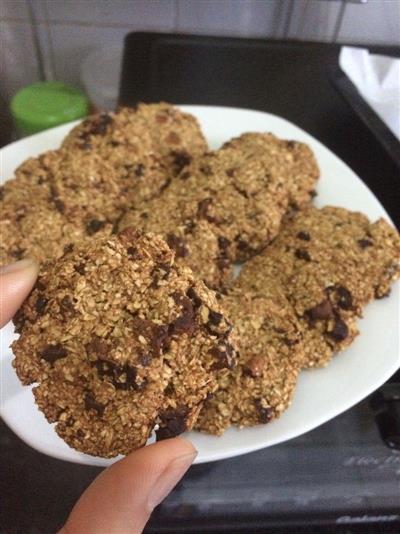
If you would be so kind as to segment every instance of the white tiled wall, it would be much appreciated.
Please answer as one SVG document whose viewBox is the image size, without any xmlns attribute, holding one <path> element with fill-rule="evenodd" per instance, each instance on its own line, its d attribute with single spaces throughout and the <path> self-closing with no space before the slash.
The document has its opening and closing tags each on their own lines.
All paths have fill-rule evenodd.
<svg viewBox="0 0 400 534">
<path fill-rule="evenodd" d="M 324 41 L 332 41 L 336 22 L 342 5 L 342 0 L 0 0 L 0 51 L 3 68 L 0 80 L 0 92 L 7 99 L 20 87 L 40 78 L 40 70 L 33 35 L 29 6 L 31 7 L 39 45 L 42 68 L 47 78 L 54 78 L 80 86 L 80 64 L 89 51 L 100 46 L 122 46 L 124 35 L 135 30 L 147 31 L 181 32 L 249 37 L 284 38 Z M 342 26 L 338 38 L 338 42 L 400 44 L 400 0 L 369 0 L 366 4 L 348 3 L 345 9 Z"/>
</svg>

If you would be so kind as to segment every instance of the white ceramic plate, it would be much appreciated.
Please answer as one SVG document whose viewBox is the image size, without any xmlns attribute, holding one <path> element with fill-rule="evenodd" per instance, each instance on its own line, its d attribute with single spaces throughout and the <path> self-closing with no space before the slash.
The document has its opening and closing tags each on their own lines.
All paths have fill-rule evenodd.
<svg viewBox="0 0 400 534">
<path fill-rule="evenodd" d="M 367 308 L 360 324 L 361 334 L 347 351 L 336 357 L 327 368 L 302 372 L 298 384 L 292 405 L 280 419 L 267 425 L 242 430 L 230 429 L 221 437 L 214 437 L 192 432 L 188 435 L 199 452 L 196 462 L 201 463 L 231 457 L 273 445 L 301 435 L 343 412 L 361 400 L 381 385 L 400 367 L 399 340 L 399 287 L 397 283 L 388 299 L 373 302 Z M 307 142 L 315 152 L 321 171 L 316 202 L 318 206 L 330 204 L 361 211 L 374 220 L 382 216 L 388 218 L 387 214 L 376 198 L 354 173 L 341 160 L 315 139 L 293 124 L 277 116 L 255 111 L 217 107 L 184 106 L 183 109 L 193 113 L 199 120 L 211 147 L 216 148 L 229 139 L 247 131 L 271 131 L 279 137 Z M 70 448 L 61 440 L 36 407 L 30 388 L 21 386 L 11 365 L 12 356 L 9 345 L 13 337 L 13 329 L 10 323 L 1 332 L 1 384 L 2 388 L 1 415 L 10 428 L 30 446 L 50 456 L 78 463 L 106 466 L 116 460 L 106 460 L 79 453 Z M 73 125 L 69 124 L 41 133 L 9 145 L 1 151 L 3 181 L 11 176 L 16 166 L 29 157 L 57 147 Z"/>
</svg>

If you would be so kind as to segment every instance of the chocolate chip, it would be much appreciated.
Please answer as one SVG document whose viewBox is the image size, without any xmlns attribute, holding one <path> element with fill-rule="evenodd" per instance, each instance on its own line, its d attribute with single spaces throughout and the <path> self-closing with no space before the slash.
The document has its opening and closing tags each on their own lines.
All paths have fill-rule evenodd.
<svg viewBox="0 0 400 534">
<path fill-rule="evenodd" d="M 27 318 L 26 316 L 22 311 L 21 307 L 16 313 L 13 318 L 12 320 L 15 327 L 15 332 L 20 334 L 20 332 L 21 334 Z"/>
<path fill-rule="evenodd" d="M 223 319 L 223 315 L 222 314 L 212 310 L 210 310 L 208 319 L 211 324 L 216 325 L 220 324 L 221 320 Z"/>
<path fill-rule="evenodd" d="M 174 437 L 186 431 L 187 427 L 187 417 L 189 413 L 189 408 L 185 406 L 181 406 L 174 409 L 169 408 L 160 414 L 160 426 L 158 430 L 156 430 L 156 441 L 160 441 L 166 439 Z"/>
<path fill-rule="evenodd" d="M 235 174 L 235 169 L 233 168 L 231 168 L 227 170 L 226 173 L 228 177 L 233 177 Z"/>
<path fill-rule="evenodd" d="M 166 235 L 166 240 L 171 249 L 175 251 L 177 258 L 182 257 L 182 258 L 187 256 L 189 252 L 186 246 L 186 245 L 185 241 L 181 238 L 172 233 L 170 233 Z"/>
<path fill-rule="evenodd" d="M 63 249 L 63 253 L 66 254 L 67 254 L 73 251 L 74 247 L 74 244 L 70 243 L 66 245 L 65 245 Z"/>
<path fill-rule="evenodd" d="M 338 299 L 337 298 L 337 303 L 339 307 L 345 310 L 349 310 L 352 308 L 353 304 L 352 300 L 352 296 L 350 292 L 346 287 L 342 286 L 337 286 L 335 289 Z"/>
<path fill-rule="evenodd" d="M 103 221 L 96 219 L 91 219 L 86 225 L 86 231 L 88 235 L 92 235 L 96 233 L 104 227 L 106 223 Z"/>
<path fill-rule="evenodd" d="M 306 261 L 311 261 L 311 258 L 307 250 L 303 249 L 297 249 L 296 248 L 295 253 L 296 258 Z"/>
<path fill-rule="evenodd" d="M 233 365 L 233 358 L 234 352 L 232 346 L 228 344 L 224 347 L 213 347 L 209 352 L 213 357 L 214 355 L 215 360 L 212 366 L 212 370 L 218 370 L 226 368 L 230 369 Z"/>
<path fill-rule="evenodd" d="M 290 141 L 286 141 L 286 147 L 290 150 L 291 150 L 296 147 L 296 142 L 292 140 L 288 140 Z"/>
<path fill-rule="evenodd" d="M 298 238 L 305 241 L 310 241 L 311 239 L 311 237 L 309 233 L 305 231 L 301 231 L 297 233 L 297 238 Z"/>
<path fill-rule="evenodd" d="M 164 394 L 171 397 L 175 395 L 175 388 L 172 382 L 169 382 L 164 391 Z"/>
<path fill-rule="evenodd" d="M 46 288 L 46 286 L 42 279 L 38 279 L 35 285 L 35 288 L 41 291 L 44 291 Z"/>
<path fill-rule="evenodd" d="M 160 272 L 160 275 L 163 281 L 168 279 L 171 272 L 171 265 L 168 263 L 161 263 L 157 265 Z"/>
<path fill-rule="evenodd" d="M 138 336 L 140 335 L 144 337 L 148 343 L 149 347 L 149 353 L 151 353 L 153 357 L 159 356 L 164 347 L 168 343 L 169 335 L 169 327 L 166 325 L 159 325 L 148 319 L 142 319 L 138 317 L 133 317 L 131 324 L 132 331 L 136 332 Z"/>
<path fill-rule="evenodd" d="M 168 118 L 166 114 L 158 113 L 160 114 L 157 114 L 155 118 L 156 118 L 156 122 L 160 124 L 167 122 Z"/>
<path fill-rule="evenodd" d="M 256 378 L 262 375 L 265 363 L 265 359 L 259 356 L 254 356 L 251 358 L 244 364 L 243 369 L 244 373 L 254 378 Z"/>
<path fill-rule="evenodd" d="M 143 176 L 145 167 L 144 166 L 141 162 L 134 167 L 134 173 L 136 177 L 140 177 Z"/>
<path fill-rule="evenodd" d="M 177 305 L 178 305 L 182 308 L 181 315 L 174 320 L 169 326 L 169 331 L 170 335 L 180 334 L 183 333 L 192 334 L 195 327 L 195 314 L 193 304 L 189 298 L 182 294 L 175 292 L 172 296 Z"/>
<path fill-rule="evenodd" d="M 219 236 L 218 239 L 218 243 L 219 247 L 222 251 L 226 251 L 226 250 L 229 246 L 231 242 L 230 240 L 222 236 Z"/>
<path fill-rule="evenodd" d="M 171 271 L 171 265 L 167 263 L 160 263 L 155 266 L 152 271 L 151 275 L 153 279 L 153 281 L 150 286 L 150 287 L 154 289 L 158 287 L 160 281 L 164 281 L 168 279 Z"/>
<path fill-rule="evenodd" d="M 330 319 L 334 317 L 334 311 L 331 303 L 329 300 L 325 300 L 320 303 L 312 308 L 308 309 L 305 313 L 312 322 L 319 320 L 325 320 Z"/>
<path fill-rule="evenodd" d="M 140 355 L 138 360 L 141 366 L 146 367 L 151 363 L 152 359 L 153 359 L 151 354 L 143 354 L 141 355 Z"/>
<path fill-rule="evenodd" d="M 65 311 L 70 312 L 74 311 L 74 305 L 69 296 L 68 297 L 67 295 L 63 297 L 61 301 L 61 308 Z"/>
<path fill-rule="evenodd" d="M 246 241 L 239 235 L 238 234 L 235 238 L 235 240 L 238 250 L 243 252 L 247 254 L 251 253 L 252 249 L 250 244 Z"/>
<path fill-rule="evenodd" d="M 41 315 L 43 314 L 47 305 L 48 301 L 43 295 L 39 294 L 35 304 L 35 309 L 38 314 Z"/>
<path fill-rule="evenodd" d="M 45 347 L 40 354 L 41 358 L 52 364 L 59 359 L 66 357 L 68 353 L 67 349 L 58 343 L 53 345 L 50 344 Z"/>
<path fill-rule="evenodd" d="M 83 127 L 88 127 L 88 129 L 84 131 L 81 135 L 82 139 L 86 140 L 88 136 L 93 135 L 97 135 L 104 136 L 106 132 L 108 127 L 113 121 L 112 117 L 106 113 L 102 113 L 95 117 L 88 119 L 83 123 Z"/>
<path fill-rule="evenodd" d="M 59 213 L 64 214 L 65 210 L 65 203 L 58 198 L 55 198 L 53 201 L 56 209 Z"/>
<path fill-rule="evenodd" d="M 172 150 L 171 155 L 173 159 L 173 164 L 177 173 L 181 172 L 183 168 L 190 164 L 192 160 L 192 158 L 188 152 L 184 150 L 181 151 L 173 151 Z"/>
<path fill-rule="evenodd" d="M 171 177 L 167 177 L 163 184 L 160 186 L 159 193 L 161 193 L 166 189 L 168 188 L 172 180 Z"/>
<path fill-rule="evenodd" d="M 169 133 L 165 140 L 166 140 L 167 143 L 172 144 L 178 144 L 182 141 L 177 133 L 172 131 L 172 132 Z"/>
<path fill-rule="evenodd" d="M 219 269 L 222 271 L 230 267 L 231 263 L 229 259 L 228 258 L 220 257 L 218 259 L 217 257 L 216 263 Z"/>
<path fill-rule="evenodd" d="M 133 259 L 138 260 L 136 259 L 141 259 L 142 256 L 137 247 L 131 246 L 127 248 L 127 254 Z"/>
<path fill-rule="evenodd" d="M 10 252 L 10 255 L 18 260 L 22 259 L 25 252 L 25 249 L 17 248 Z"/>
<path fill-rule="evenodd" d="M 109 352 L 109 347 L 106 341 L 102 338 L 98 337 L 94 337 L 89 343 L 84 346 L 89 356 L 94 355 L 101 359 L 106 357 Z"/>
<path fill-rule="evenodd" d="M 377 299 L 381 299 L 386 298 L 390 295 L 391 291 L 390 287 L 385 293 L 381 293 L 376 289 L 375 288 L 374 297 Z"/>
<path fill-rule="evenodd" d="M 85 405 L 85 409 L 88 410 L 95 410 L 100 417 L 103 415 L 105 407 L 104 405 L 96 401 L 96 400 L 92 393 L 87 393 L 85 396 L 85 401 L 84 399 Z"/>
<path fill-rule="evenodd" d="M 121 145 L 121 143 L 117 141 L 113 140 L 111 140 L 109 144 L 113 147 L 116 147 Z"/>
<path fill-rule="evenodd" d="M 186 295 L 191 299 L 195 308 L 199 308 L 202 304 L 202 300 L 201 299 L 197 294 L 194 288 L 190 286 L 186 292 Z"/>
<path fill-rule="evenodd" d="M 316 190 L 311 190 L 310 189 L 309 194 L 311 198 L 315 198 L 318 194 Z"/>
<path fill-rule="evenodd" d="M 273 410 L 270 408 L 265 408 L 262 404 L 262 399 L 256 399 L 254 402 L 255 407 L 257 411 L 259 422 L 263 424 L 270 422 L 273 417 Z"/>
<path fill-rule="evenodd" d="M 200 171 L 206 176 L 211 176 L 212 174 L 212 170 L 210 166 L 208 165 L 203 165 L 200 167 Z"/>
<path fill-rule="evenodd" d="M 205 219 L 210 222 L 216 222 L 216 219 L 208 214 L 208 209 L 209 207 L 213 202 L 212 198 L 206 198 L 198 202 L 197 217 L 200 219 Z"/>
<path fill-rule="evenodd" d="M 131 389 L 140 390 L 144 388 L 146 384 L 146 381 L 139 384 L 136 382 L 137 374 L 136 368 L 125 365 L 126 366 L 120 367 L 116 367 L 114 370 L 114 377 L 113 382 L 114 386 L 118 389 L 126 390 Z"/>
<path fill-rule="evenodd" d="M 346 324 L 340 317 L 336 317 L 334 325 L 332 330 L 327 333 L 334 339 L 334 340 L 338 342 L 343 341 L 347 337 L 349 332 Z"/>
<path fill-rule="evenodd" d="M 54 185 L 50 185 L 50 200 L 54 205 L 57 211 L 62 214 L 65 212 L 65 206 L 64 202 L 60 200 L 59 195 L 59 193 L 57 189 Z"/>
<path fill-rule="evenodd" d="M 235 190 L 242 196 L 247 199 L 249 199 L 249 195 L 247 191 L 239 187 L 237 184 L 233 183 L 232 185 Z"/>
<path fill-rule="evenodd" d="M 153 336 L 150 341 L 151 343 L 152 353 L 155 355 L 159 355 L 164 348 L 168 342 L 169 338 L 169 327 L 165 325 L 156 325 L 154 328 Z"/>
<path fill-rule="evenodd" d="M 197 225 L 196 224 L 193 220 L 187 220 L 186 222 L 185 220 L 184 231 L 185 235 L 190 234 L 192 234 Z"/>
<path fill-rule="evenodd" d="M 83 142 L 79 144 L 79 148 L 82 150 L 88 150 L 88 151 L 92 149 L 93 147 L 91 143 L 89 141 L 85 140 Z"/>
<path fill-rule="evenodd" d="M 74 264 L 74 270 L 80 274 L 83 275 L 85 274 L 85 263 Z"/>
<path fill-rule="evenodd" d="M 136 382 L 137 373 L 136 368 L 127 365 L 121 366 L 118 365 L 113 362 L 104 360 L 98 360 L 92 363 L 97 369 L 99 377 L 103 378 L 105 377 L 110 378 L 112 383 L 117 389 L 126 390 L 132 389 L 137 390 L 143 389 L 146 383 L 138 384 Z"/>
<path fill-rule="evenodd" d="M 289 347 L 291 347 L 295 345 L 299 342 L 299 339 L 297 338 L 292 338 L 284 337 L 282 340 L 284 344 L 288 346 Z"/>
<path fill-rule="evenodd" d="M 368 239 L 359 239 L 357 242 L 361 249 L 364 249 L 373 246 L 373 241 L 372 241 Z"/>
</svg>

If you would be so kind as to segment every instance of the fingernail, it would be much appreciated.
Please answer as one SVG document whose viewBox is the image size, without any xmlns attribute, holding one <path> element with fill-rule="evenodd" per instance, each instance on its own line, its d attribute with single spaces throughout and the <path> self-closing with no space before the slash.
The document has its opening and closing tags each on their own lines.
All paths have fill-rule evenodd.
<svg viewBox="0 0 400 534">
<path fill-rule="evenodd" d="M 149 497 L 148 504 L 150 510 L 153 510 L 164 499 L 183 476 L 193 462 L 197 455 L 197 451 L 193 452 L 177 458 L 171 462 L 158 478 Z"/>
<path fill-rule="evenodd" d="M 38 265 L 37 262 L 32 259 L 28 258 L 27 258 L 11 264 L 6 265 L 2 267 L 0 267 L 0 273 L 1 275 L 5 274 L 14 273 L 24 270 L 31 269 L 33 268 L 38 269 Z"/>
</svg>

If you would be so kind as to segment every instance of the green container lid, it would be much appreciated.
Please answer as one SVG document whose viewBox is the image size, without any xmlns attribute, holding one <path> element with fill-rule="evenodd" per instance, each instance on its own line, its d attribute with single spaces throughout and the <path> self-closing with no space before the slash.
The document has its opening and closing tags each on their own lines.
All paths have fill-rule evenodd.
<svg viewBox="0 0 400 534">
<path fill-rule="evenodd" d="M 23 134 L 28 135 L 65 123 L 87 116 L 89 112 L 89 102 L 86 96 L 81 91 L 60 82 L 38 82 L 22 89 L 16 93 L 11 102 L 11 112 L 17 127 Z"/>
</svg>

